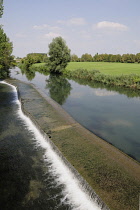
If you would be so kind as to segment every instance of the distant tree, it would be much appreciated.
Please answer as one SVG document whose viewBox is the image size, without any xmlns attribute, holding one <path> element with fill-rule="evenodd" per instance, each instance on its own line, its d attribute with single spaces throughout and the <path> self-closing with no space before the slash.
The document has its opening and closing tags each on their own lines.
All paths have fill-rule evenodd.
<svg viewBox="0 0 140 210">
<path fill-rule="evenodd" d="M 71 62 L 79 62 L 80 59 L 79 59 L 77 55 L 73 54 L 72 56 L 71 54 Z"/>
<path fill-rule="evenodd" d="M 136 56 L 136 62 L 140 63 L 140 53 L 137 53 Z"/>
<path fill-rule="evenodd" d="M 32 64 L 38 63 L 47 62 L 48 60 L 47 54 L 43 53 L 30 53 L 24 58 L 20 60 L 22 61 L 19 61 L 23 64 L 22 68 L 30 70 L 29 69 Z"/>
<path fill-rule="evenodd" d="M 93 57 L 93 61 L 96 62 L 98 58 L 98 53 L 96 53 Z"/>
<path fill-rule="evenodd" d="M 136 56 L 134 55 L 136 54 L 129 54 L 129 58 L 128 63 L 135 63 Z"/>
<path fill-rule="evenodd" d="M 109 62 L 116 62 L 117 58 L 116 55 L 110 54 L 109 57 Z"/>
<path fill-rule="evenodd" d="M 27 57 L 22 60 L 22 61 L 24 65 L 23 69 L 24 68 L 28 70 L 31 65 L 34 64 L 34 60 L 32 56 L 28 55 L 27 56 Z"/>
<path fill-rule="evenodd" d="M 84 62 L 92 62 L 93 60 L 92 55 L 90 54 L 86 53 L 81 56 L 81 61 Z"/>
<path fill-rule="evenodd" d="M 103 60 L 104 62 L 108 62 L 108 59 L 109 55 L 105 53 L 104 55 L 103 53 Z"/>
<path fill-rule="evenodd" d="M 48 58 L 47 54 L 44 54 L 43 59 L 42 61 L 46 63 L 48 62 Z"/>
<path fill-rule="evenodd" d="M 39 63 L 44 62 L 44 61 L 47 57 L 47 54 L 43 53 L 29 53 L 30 54 L 27 54 L 26 58 L 28 59 L 30 59 L 34 60 L 32 61 L 35 65 L 35 63 Z"/>
<path fill-rule="evenodd" d="M 135 54 L 137 55 L 133 54 L 123 54 L 122 56 L 119 54 L 115 55 L 111 54 L 100 54 L 96 53 L 93 57 L 93 61 L 96 62 L 116 62 L 129 63 L 133 63 L 137 62 L 140 63 L 140 57 L 139 59 L 140 53 Z"/>
<path fill-rule="evenodd" d="M 134 63 L 135 61 L 135 55 L 133 54 L 123 54 L 122 57 L 122 62 L 125 63 Z"/>
<path fill-rule="evenodd" d="M 18 60 L 23 58 L 20 57 L 18 56 L 15 58 L 18 59 Z"/>
<path fill-rule="evenodd" d="M 122 55 L 118 54 L 116 56 L 116 62 L 121 62 L 121 56 Z"/>
<path fill-rule="evenodd" d="M 0 26 L 0 78 L 4 78 L 8 77 L 10 73 L 9 69 L 14 65 L 15 65 L 14 56 L 10 55 L 12 54 L 13 46 L 6 34 L 5 35 L 3 28 L 2 30 L 2 26 Z"/>
<path fill-rule="evenodd" d="M 70 50 L 66 44 L 66 43 L 62 37 L 57 37 L 52 40 L 52 41 L 49 45 L 49 64 L 50 72 L 55 73 L 62 73 L 66 67 L 71 58 L 70 54 Z"/>
</svg>

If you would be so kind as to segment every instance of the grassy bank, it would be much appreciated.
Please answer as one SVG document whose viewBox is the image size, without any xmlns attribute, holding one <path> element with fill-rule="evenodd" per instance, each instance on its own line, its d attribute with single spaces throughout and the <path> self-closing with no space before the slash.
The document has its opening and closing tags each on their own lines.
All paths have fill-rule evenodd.
<svg viewBox="0 0 140 210">
<path fill-rule="evenodd" d="M 98 70 L 103 74 L 117 76 L 124 74 L 124 75 L 135 74 L 139 74 L 140 76 L 140 64 L 134 63 L 118 63 L 100 62 L 70 62 L 66 68 L 67 71 L 71 71 L 79 69 L 86 69 L 91 71 L 92 70 Z"/>
<path fill-rule="evenodd" d="M 62 153 L 87 181 L 97 193 L 106 203 L 112 210 L 121 210 L 119 209 L 128 210 L 137 210 L 139 202 L 140 182 L 140 165 L 135 161 L 111 145 L 96 136 L 85 129 L 77 123 L 69 118 L 56 103 L 52 104 L 50 100 L 44 97 L 44 99 L 32 86 L 16 81 L 12 81 L 19 89 L 22 100 L 23 105 L 25 110 L 31 115 L 40 126 L 44 132 L 48 133 L 50 138 L 53 142 L 59 149 Z"/>
<path fill-rule="evenodd" d="M 74 71 L 78 69 L 86 69 L 90 71 L 94 70 L 98 70 L 103 74 L 115 76 L 119 76 L 123 74 L 124 75 L 136 74 L 140 75 L 140 64 L 136 63 L 118 63 L 100 62 L 70 62 L 66 68 L 66 71 Z M 36 63 L 38 64 L 33 64 L 32 67 L 36 69 L 37 68 L 41 68 L 45 67 L 46 63 Z"/>
<path fill-rule="evenodd" d="M 102 83 L 108 85 L 117 86 L 128 87 L 126 88 L 140 89 L 140 75 L 133 74 L 127 75 L 114 76 L 112 75 L 106 75 L 101 73 L 97 70 L 96 70 L 79 69 L 75 70 L 72 70 L 74 71 L 68 70 L 65 72 L 65 76 L 69 78 L 69 79 L 73 78 L 73 79 L 77 78 L 78 79 L 85 79 L 85 80 L 97 82 Z"/>
<path fill-rule="evenodd" d="M 98 82 L 104 84 L 114 86 L 118 86 L 136 89 L 140 90 L 140 64 L 134 63 L 118 63 L 98 62 L 70 62 L 67 67 L 64 73 L 64 75 L 70 79 L 71 78 L 76 79 L 84 79 L 90 81 Z M 38 71 L 41 73 L 48 74 L 49 72 L 47 65 L 44 63 L 41 63 L 37 64 L 33 64 L 29 69 L 29 71 Z"/>
</svg>

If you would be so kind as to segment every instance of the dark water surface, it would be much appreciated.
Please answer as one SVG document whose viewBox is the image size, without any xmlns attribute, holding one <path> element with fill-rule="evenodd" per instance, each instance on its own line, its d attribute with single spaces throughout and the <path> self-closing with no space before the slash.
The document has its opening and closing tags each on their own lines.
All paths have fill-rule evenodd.
<svg viewBox="0 0 140 210">
<path fill-rule="evenodd" d="M 12 86 L 0 83 L 0 209 L 5 210 L 20 210 L 24 209 L 43 210 L 53 210 L 58 209 L 62 210 L 75 209 L 88 209 L 100 209 L 86 198 L 75 184 L 69 172 L 67 174 L 67 169 L 52 150 L 36 128 L 35 129 L 30 120 L 23 114 L 20 108 L 20 104 L 17 99 L 17 95 Z M 68 186 L 71 184 L 74 193 L 69 190 Z M 79 196 L 79 201 L 75 201 L 75 196 Z M 80 205 L 84 206 L 85 203 L 85 207 L 81 208 Z M 66 182 L 63 176 L 67 178 Z"/>
<path fill-rule="evenodd" d="M 33 83 L 60 104 L 61 104 L 64 109 L 74 117 L 78 122 L 97 135 L 101 137 L 135 159 L 140 160 L 140 127 L 139 129 L 140 121 L 140 93 L 132 90 L 126 89 L 109 87 L 85 81 L 78 80 L 76 81 L 57 76 L 46 76 L 37 72 L 35 73 L 35 77 L 30 78 L 28 74 L 28 80 L 26 76 L 21 74 L 19 69 L 17 68 L 14 70 L 12 70 L 11 76 L 20 80 Z M 17 75 L 17 71 L 19 72 Z"/>
</svg>

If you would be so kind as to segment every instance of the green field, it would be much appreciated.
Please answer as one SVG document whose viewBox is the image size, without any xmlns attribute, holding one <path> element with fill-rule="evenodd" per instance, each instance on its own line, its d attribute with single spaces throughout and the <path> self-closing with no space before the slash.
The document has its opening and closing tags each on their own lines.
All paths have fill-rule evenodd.
<svg viewBox="0 0 140 210">
<path fill-rule="evenodd" d="M 139 74 L 140 76 L 140 64 L 136 63 L 118 63 L 100 62 L 69 62 L 67 68 L 66 66 L 66 70 L 74 70 L 81 69 L 94 70 L 98 70 L 102 73 L 108 75 L 120 75 L 125 74 L 123 75 L 134 74 Z M 39 67 L 44 65 L 47 63 L 38 63 L 31 66 L 35 67 Z"/>
<path fill-rule="evenodd" d="M 134 74 L 139 74 L 140 76 L 140 64 L 136 63 L 118 63 L 100 62 L 70 62 L 66 68 L 66 70 L 72 70 L 81 69 L 94 70 L 98 70 L 102 73 L 108 75 L 120 75 L 125 74 L 123 75 Z"/>
<path fill-rule="evenodd" d="M 38 67 L 43 66 L 47 63 L 43 62 L 45 63 L 36 63 L 31 66 L 33 67 Z"/>
</svg>

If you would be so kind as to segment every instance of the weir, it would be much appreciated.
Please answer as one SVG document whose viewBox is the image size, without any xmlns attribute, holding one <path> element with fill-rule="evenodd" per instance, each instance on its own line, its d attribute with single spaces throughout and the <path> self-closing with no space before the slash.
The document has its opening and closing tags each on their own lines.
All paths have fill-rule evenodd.
<svg viewBox="0 0 140 210">
<path fill-rule="evenodd" d="M 47 134 L 43 131 L 39 125 L 35 120 L 32 115 L 25 110 L 22 104 L 20 94 L 17 87 L 5 82 L 1 82 L 3 83 L 11 86 L 13 89 L 15 93 L 15 101 L 19 106 L 18 114 L 24 121 L 30 131 L 33 132 L 38 144 L 43 147 L 46 151 L 45 150 L 44 160 L 49 159 L 52 164 L 53 168 L 51 169 L 52 173 L 56 174 L 56 180 L 61 183 L 65 185 L 65 195 L 63 200 L 68 199 L 71 204 L 74 205 L 74 209 L 85 210 L 102 209 L 106 210 L 110 209 L 107 206 L 96 193 L 90 186 L 86 181 L 62 154 L 55 144 L 51 141 Z"/>
</svg>

